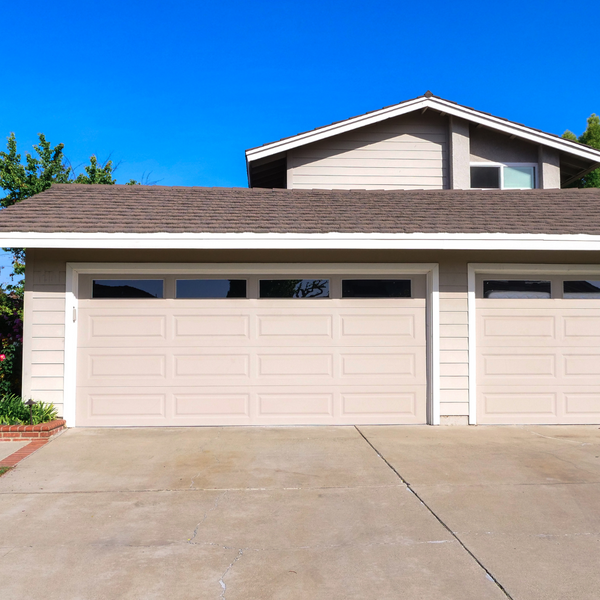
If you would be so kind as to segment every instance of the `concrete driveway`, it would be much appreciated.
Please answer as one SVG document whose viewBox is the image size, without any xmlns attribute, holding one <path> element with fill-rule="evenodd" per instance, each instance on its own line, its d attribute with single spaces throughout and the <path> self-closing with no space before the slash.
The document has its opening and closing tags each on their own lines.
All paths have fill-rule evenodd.
<svg viewBox="0 0 600 600">
<path fill-rule="evenodd" d="M 0 479 L 0 586 L 2 600 L 42 597 L 52 599 L 330 599 L 583 600 L 600 598 L 600 430 L 596 427 L 504 427 L 488 428 L 373 427 L 300 427 L 282 428 L 83 429 L 67 431 Z"/>
</svg>

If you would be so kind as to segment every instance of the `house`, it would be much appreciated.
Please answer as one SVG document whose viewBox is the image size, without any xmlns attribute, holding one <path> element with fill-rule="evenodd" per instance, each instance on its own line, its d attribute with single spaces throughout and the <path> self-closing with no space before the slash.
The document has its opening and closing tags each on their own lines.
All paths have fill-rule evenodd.
<svg viewBox="0 0 600 600">
<path fill-rule="evenodd" d="M 445 424 L 600 423 L 600 190 L 564 188 L 600 164 L 600 151 L 427 94 L 413 100 L 246 151 L 249 189 L 58 185 L 0 213 L 1 246 L 27 248 L 24 348 L 24 395 L 56 404 L 70 426 L 425 423 Z"/>
</svg>

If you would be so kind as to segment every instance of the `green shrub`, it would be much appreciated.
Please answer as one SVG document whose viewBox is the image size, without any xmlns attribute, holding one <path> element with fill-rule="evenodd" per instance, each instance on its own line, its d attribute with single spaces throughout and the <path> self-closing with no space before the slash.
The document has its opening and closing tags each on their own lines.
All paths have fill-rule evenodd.
<svg viewBox="0 0 600 600">
<path fill-rule="evenodd" d="M 0 424 L 7 425 L 28 425 L 30 421 L 30 412 L 29 407 L 25 405 L 23 400 L 19 395 L 13 394 L 5 394 L 0 400 Z M 32 408 L 32 423 L 35 425 L 56 419 L 57 415 L 57 410 L 52 403 L 37 402 Z"/>
</svg>

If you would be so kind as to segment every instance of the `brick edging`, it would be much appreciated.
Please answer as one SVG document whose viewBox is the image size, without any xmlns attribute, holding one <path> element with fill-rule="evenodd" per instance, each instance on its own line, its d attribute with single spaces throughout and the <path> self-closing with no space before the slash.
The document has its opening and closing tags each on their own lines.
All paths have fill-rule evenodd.
<svg viewBox="0 0 600 600">
<path fill-rule="evenodd" d="M 0 441 L 18 441 L 27 439 L 48 438 L 60 432 L 65 426 L 67 422 L 63 419 L 57 419 L 49 422 L 36 425 L 0 425 Z"/>
</svg>

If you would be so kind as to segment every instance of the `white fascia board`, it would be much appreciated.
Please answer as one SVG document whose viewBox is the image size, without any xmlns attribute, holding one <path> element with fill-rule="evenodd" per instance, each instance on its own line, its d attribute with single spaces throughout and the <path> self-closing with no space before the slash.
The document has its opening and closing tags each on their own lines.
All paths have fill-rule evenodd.
<svg viewBox="0 0 600 600">
<path fill-rule="evenodd" d="M 553 135 L 535 130 L 529 127 L 486 114 L 439 98 L 431 98 L 421 97 L 401 104 L 347 120 L 256 148 L 246 151 L 247 163 L 255 160 L 334 136 L 362 127 L 370 125 L 411 112 L 425 108 L 434 109 L 459 118 L 535 143 L 551 147 L 600 164 L 600 150 L 588 148 L 570 140 L 564 140 Z"/>
<path fill-rule="evenodd" d="M 335 233 L 313 234 L 275 233 L 172 234 L 162 233 L 128 234 L 117 233 L 22 233 L 18 232 L 0 235 L 0 247 L 12 248 L 115 249 L 261 249 L 354 249 L 358 250 L 381 249 L 490 250 L 567 250 L 600 251 L 600 235 L 571 234 L 565 235 L 485 233 L 481 234 L 451 233 L 418 233 L 404 234 L 382 233 Z"/>
<path fill-rule="evenodd" d="M 396 117 L 426 107 L 430 99 L 422 97 L 398 105 L 386 108 L 329 125 L 288 138 L 257 147 L 246 151 L 247 162 L 251 162 L 281 152 L 285 152 L 294 148 L 318 141 L 359 128 L 377 123 L 387 119 Z"/>
<path fill-rule="evenodd" d="M 431 99 L 431 103 L 437 105 L 432 107 L 462 119 L 508 134 L 536 143 L 551 147 L 600 164 L 600 150 L 588 148 L 576 142 L 561 139 L 551 134 L 536 130 L 520 124 L 508 121 L 494 116 L 481 113 L 472 109 L 451 103 L 441 99 Z"/>
</svg>

